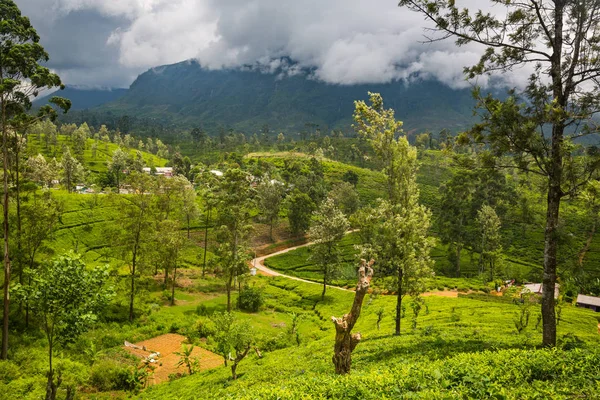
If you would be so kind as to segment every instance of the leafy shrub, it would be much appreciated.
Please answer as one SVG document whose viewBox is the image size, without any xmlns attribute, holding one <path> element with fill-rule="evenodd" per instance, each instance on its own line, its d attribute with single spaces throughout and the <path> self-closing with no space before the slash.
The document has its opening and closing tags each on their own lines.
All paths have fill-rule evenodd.
<svg viewBox="0 0 600 400">
<path fill-rule="evenodd" d="M 107 359 L 95 364 L 92 368 L 90 374 L 89 383 L 94 387 L 100 391 L 123 390 L 128 390 L 132 389 L 130 379 L 131 372 L 128 368 L 113 360 Z"/>
<path fill-rule="evenodd" d="M 264 302 L 262 291 L 260 289 L 253 287 L 245 287 L 239 296 L 239 305 L 240 309 L 247 311 L 253 312 L 257 312 L 260 308 Z"/>
<path fill-rule="evenodd" d="M 196 314 L 199 316 L 203 316 L 207 314 L 207 309 L 206 305 L 202 303 L 203 304 L 199 304 L 196 308 Z"/>
<path fill-rule="evenodd" d="M 574 334 L 570 333 L 566 333 L 562 338 L 561 343 L 561 348 L 564 350 L 572 350 L 577 348 L 581 348 L 585 346 L 585 342 L 578 337 Z"/>
<path fill-rule="evenodd" d="M 20 369 L 17 365 L 10 361 L 0 361 L 0 382 L 8 383 L 19 378 L 21 374 Z"/>
<path fill-rule="evenodd" d="M 215 325 L 210 319 L 205 317 L 202 317 L 197 319 L 193 326 L 192 330 L 194 336 L 201 338 L 206 338 L 215 334 L 216 333 L 216 329 Z"/>
</svg>

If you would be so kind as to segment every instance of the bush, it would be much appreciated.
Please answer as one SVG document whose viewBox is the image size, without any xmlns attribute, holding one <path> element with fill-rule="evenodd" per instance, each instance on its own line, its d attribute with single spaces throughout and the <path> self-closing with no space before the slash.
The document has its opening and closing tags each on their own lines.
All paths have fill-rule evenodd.
<svg viewBox="0 0 600 400">
<path fill-rule="evenodd" d="M 132 389 L 130 379 L 131 372 L 128 368 L 113 360 L 107 359 L 96 363 L 91 369 L 89 381 L 90 385 L 101 391 L 122 390 L 128 390 Z"/>
<path fill-rule="evenodd" d="M 254 287 L 245 287 L 239 296 L 239 305 L 240 309 L 247 311 L 253 312 L 257 312 L 263 304 L 264 302 L 262 291 Z"/>
<path fill-rule="evenodd" d="M 192 335 L 201 338 L 208 338 L 216 333 L 216 328 L 214 324 L 210 319 L 205 317 L 200 317 L 202 318 L 197 319 L 192 329 Z"/>
<path fill-rule="evenodd" d="M 0 382 L 7 383 L 7 384 L 14 380 L 18 379 L 21 375 L 20 368 L 14 363 L 10 361 L 0 361 Z"/>
</svg>

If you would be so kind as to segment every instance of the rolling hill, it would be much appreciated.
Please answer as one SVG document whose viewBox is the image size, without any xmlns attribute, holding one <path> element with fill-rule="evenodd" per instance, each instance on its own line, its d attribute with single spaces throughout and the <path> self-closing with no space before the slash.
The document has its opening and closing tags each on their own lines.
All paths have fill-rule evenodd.
<svg viewBox="0 0 600 400">
<path fill-rule="evenodd" d="M 404 121 L 406 131 L 440 130 L 446 128 L 456 132 L 470 125 L 473 121 L 472 112 L 474 101 L 469 90 L 454 90 L 436 81 L 426 80 L 416 80 L 410 83 L 398 81 L 387 84 L 333 85 L 312 79 L 309 71 L 302 71 L 292 76 L 282 76 L 281 72 L 265 73 L 251 69 L 235 69 L 207 70 L 195 61 L 186 61 L 180 63 L 152 68 L 139 76 L 124 95 L 90 110 L 100 122 L 110 124 L 126 114 L 131 120 L 134 128 L 150 123 L 183 129 L 200 126 L 212 133 L 221 128 L 231 128 L 249 133 L 260 131 L 267 126 L 272 133 L 298 131 L 318 125 L 322 131 L 335 128 L 349 130 L 352 122 L 353 102 L 358 99 L 367 99 L 369 91 L 382 93 L 387 106 L 394 108 L 399 119 Z M 68 118 L 79 118 L 77 113 Z"/>
</svg>

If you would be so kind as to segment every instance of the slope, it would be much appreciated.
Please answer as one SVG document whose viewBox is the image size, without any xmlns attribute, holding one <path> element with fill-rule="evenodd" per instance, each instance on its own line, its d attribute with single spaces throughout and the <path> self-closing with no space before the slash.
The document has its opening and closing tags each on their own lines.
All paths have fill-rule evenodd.
<svg viewBox="0 0 600 400">
<path fill-rule="evenodd" d="M 409 84 L 399 81 L 387 84 L 331 85 L 312 79 L 309 71 L 283 77 L 277 72 L 269 74 L 249 69 L 206 70 L 193 60 L 180 63 L 153 68 L 138 77 L 123 97 L 94 109 L 97 114 L 111 115 L 128 115 L 139 120 L 145 119 L 171 126 L 187 127 L 200 126 L 213 131 L 221 126 L 249 132 L 258 131 L 268 126 L 272 131 L 305 129 L 305 124 L 316 124 L 323 130 L 334 128 L 350 128 L 354 100 L 367 98 L 367 91 L 382 93 L 388 106 L 393 107 L 405 124 L 406 130 L 439 130 L 446 128 L 454 131 L 461 130 L 472 122 L 471 111 L 474 103 L 469 90 L 454 90 L 435 81 L 417 80 Z"/>
</svg>

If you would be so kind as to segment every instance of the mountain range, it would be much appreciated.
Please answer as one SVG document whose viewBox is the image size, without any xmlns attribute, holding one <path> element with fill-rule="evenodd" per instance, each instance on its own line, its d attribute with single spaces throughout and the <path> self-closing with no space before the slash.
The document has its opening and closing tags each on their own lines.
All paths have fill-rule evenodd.
<svg viewBox="0 0 600 400">
<path fill-rule="evenodd" d="M 157 124 L 168 128 L 185 129 L 200 127 L 212 133 L 220 128 L 237 130 L 251 133 L 268 128 L 270 132 L 295 131 L 318 126 L 323 130 L 334 129 L 350 130 L 355 100 L 368 99 L 368 91 L 382 93 L 386 107 L 395 109 L 397 119 L 404 121 L 404 130 L 410 132 L 429 130 L 436 131 L 446 128 L 457 133 L 473 123 L 472 109 L 475 103 L 469 89 L 455 90 L 435 80 L 412 79 L 410 83 L 399 81 L 383 84 L 333 85 L 314 79 L 310 70 L 299 70 L 292 74 L 279 70 L 267 73 L 251 68 L 207 70 L 194 60 L 152 68 L 138 76 L 129 89 L 116 89 L 112 91 L 67 89 L 57 94 L 73 100 L 73 111 L 67 119 L 76 120 L 91 118 L 98 123 L 115 124 L 118 119 L 127 116 L 133 127 Z"/>
</svg>

